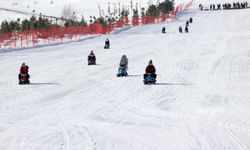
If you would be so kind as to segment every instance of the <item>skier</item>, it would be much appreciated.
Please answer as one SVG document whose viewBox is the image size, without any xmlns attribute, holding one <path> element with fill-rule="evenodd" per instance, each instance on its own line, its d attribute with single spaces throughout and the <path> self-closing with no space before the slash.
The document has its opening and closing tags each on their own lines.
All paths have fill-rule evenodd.
<svg viewBox="0 0 250 150">
<path fill-rule="evenodd" d="M 199 8 L 202 12 L 203 8 L 203 5 L 201 4 L 199 4 Z"/>
<path fill-rule="evenodd" d="M 152 60 L 150 60 L 147 67 L 146 66 L 144 77 L 144 81 L 145 85 L 147 83 L 155 83 L 156 79 L 157 74 L 156 76 L 156 70 L 153 64 Z M 147 79 L 145 79 L 149 76 L 150 76 L 154 78 L 150 81 Z"/>
<path fill-rule="evenodd" d="M 126 55 L 123 55 L 121 58 L 120 62 L 117 76 L 119 77 L 120 76 L 127 76 L 128 74 L 127 75 L 128 65 L 128 57 L 127 59 Z"/>
<path fill-rule="evenodd" d="M 214 11 L 215 9 L 215 4 L 212 5 L 213 9 Z"/>
<path fill-rule="evenodd" d="M 182 33 L 183 31 L 181 25 L 179 28 L 179 32 Z"/>
<path fill-rule="evenodd" d="M 217 4 L 218 11 L 219 10 L 221 10 L 221 4 Z"/>
<path fill-rule="evenodd" d="M 88 56 L 88 65 L 96 65 L 96 58 L 94 52 L 93 54 L 93 50 L 91 50 L 90 54 Z"/>
<path fill-rule="evenodd" d="M 31 82 L 29 81 L 30 75 L 28 74 L 29 68 L 30 67 L 23 62 L 20 68 L 20 72 L 18 76 L 19 80 L 19 84 L 27 84 L 25 83 L 29 84 Z"/>
<path fill-rule="evenodd" d="M 188 33 L 189 32 L 188 27 L 187 25 L 185 28 L 185 32 Z"/>
<path fill-rule="evenodd" d="M 107 38 L 105 42 L 105 46 L 104 47 L 105 49 L 109 49 L 110 47 L 110 42 L 108 38 Z"/>
<path fill-rule="evenodd" d="M 186 24 L 187 28 L 189 25 L 189 21 L 187 19 Z"/>
<path fill-rule="evenodd" d="M 162 33 L 166 33 L 166 28 L 164 26 L 162 29 Z"/>
<path fill-rule="evenodd" d="M 190 17 L 189 22 L 192 23 L 193 23 L 193 19 L 194 18 Z"/>
</svg>

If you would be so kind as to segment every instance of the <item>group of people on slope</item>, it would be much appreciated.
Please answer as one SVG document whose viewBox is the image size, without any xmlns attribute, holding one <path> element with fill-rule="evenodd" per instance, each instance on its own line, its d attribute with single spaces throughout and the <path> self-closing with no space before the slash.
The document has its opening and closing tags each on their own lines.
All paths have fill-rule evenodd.
<svg viewBox="0 0 250 150">
<path fill-rule="evenodd" d="M 190 32 L 189 31 L 189 27 L 188 29 L 189 25 L 189 24 L 193 23 L 193 18 L 191 17 L 190 16 L 189 20 L 186 21 L 185 30 L 186 33 Z M 180 26 L 179 28 L 179 32 L 182 33 L 183 31 L 182 27 Z"/>
<path fill-rule="evenodd" d="M 19 80 L 19 84 L 28 84 L 30 83 L 29 79 L 30 77 L 29 72 L 28 74 L 29 69 L 28 65 L 27 65 L 24 63 L 23 62 L 20 68 L 20 72 L 18 76 Z M 157 76 L 156 74 L 156 70 L 153 64 L 153 62 L 151 59 L 146 67 L 144 77 L 144 81 L 147 76 L 148 75 L 152 76 L 155 81 Z M 126 55 L 123 55 L 120 60 L 119 67 L 123 67 L 127 73 L 128 67 L 128 57 L 127 59 Z M 89 62 L 90 60 L 94 60 L 94 61 L 96 60 L 95 55 L 93 51 L 94 50 L 92 50 L 89 55 L 88 58 L 88 63 L 90 66 Z M 94 63 L 96 64 L 95 61 Z"/>
<path fill-rule="evenodd" d="M 146 67 L 144 76 L 144 80 L 146 78 L 147 74 L 152 74 L 153 78 L 156 79 L 156 70 L 152 60 L 151 59 Z M 127 75 L 128 65 L 128 59 L 126 55 L 122 55 L 121 59 L 120 60 L 119 67 L 121 67 L 125 69 Z M 88 56 L 88 65 L 95 65 L 96 63 L 96 57 L 92 49 L 90 53 Z"/>
<path fill-rule="evenodd" d="M 216 10 L 220 10 L 225 9 L 223 10 L 234 9 L 244 9 L 249 8 L 248 6 L 248 2 L 246 1 L 244 2 L 237 2 L 229 3 L 219 4 L 221 3 L 215 4 L 210 4 L 209 9 L 208 8 L 204 8 L 202 4 L 199 4 L 199 9 L 203 11 L 204 10 L 208 11 L 209 10 L 211 11 Z"/>
<path fill-rule="evenodd" d="M 96 65 L 96 58 L 94 52 L 93 54 L 93 49 L 88 56 L 88 65 Z M 108 38 L 105 40 L 105 44 L 104 49 L 109 49 L 110 47 L 110 42 Z"/>
<path fill-rule="evenodd" d="M 190 16 L 189 20 L 186 21 L 186 24 L 184 29 L 185 33 L 188 33 L 189 32 L 189 28 L 188 28 L 190 23 L 193 23 L 193 18 L 191 17 Z M 178 28 L 179 33 L 183 33 L 183 30 L 181 26 L 179 26 L 179 30 Z M 166 28 L 165 25 L 162 29 L 162 33 L 166 33 Z"/>
<path fill-rule="evenodd" d="M 19 80 L 19 84 L 28 84 L 30 83 L 29 78 L 30 78 L 29 71 L 29 66 L 24 63 L 22 63 L 18 77 Z M 144 81 L 148 74 L 153 77 L 154 81 L 156 81 L 156 70 L 153 64 L 152 60 L 150 60 L 145 70 L 144 79 Z M 128 66 L 128 59 L 126 55 L 123 55 L 120 60 L 119 67 L 119 69 L 122 68 L 124 69 L 125 75 L 125 76 L 129 75 L 127 74 Z M 90 53 L 88 56 L 88 65 L 96 65 L 96 57 L 92 49 Z M 103 48 L 108 48 L 110 47 L 110 43 L 109 39 L 106 39 L 105 43 L 105 47 Z"/>
<path fill-rule="evenodd" d="M 243 9 L 248 8 L 248 3 L 247 1 L 245 2 L 240 2 L 242 3 L 238 2 L 233 2 L 233 4 L 228 3 L 222 4 L 216 4 L 218 5 L 214 4 L 210 4 L 210 10 L 221 10 L 222 8 L 225 9 Z M 217 5 L 217 9 L 216 7 Z"/>
</svg>

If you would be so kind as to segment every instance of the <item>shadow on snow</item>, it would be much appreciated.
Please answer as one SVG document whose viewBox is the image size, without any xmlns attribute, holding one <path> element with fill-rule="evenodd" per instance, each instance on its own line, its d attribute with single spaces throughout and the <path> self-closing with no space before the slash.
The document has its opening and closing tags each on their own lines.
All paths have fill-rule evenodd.
<svg viewBox="0 0 250 150">
<path fill-rule="evenodd" d="M 59 85 L 59 83 L 30 83 L 30 85 Z"/>
<path fill-rule="evenodd" d="M 155 85 L 170 85 L 183 86 L 189 85 L 193 85 L 195 84 L 182 83 L 155 83 Z"/>
<path fill-rule="evenodd" d="M 129 75 L 126 77 L 139 77 L 144 75 Z"/>
</svg>

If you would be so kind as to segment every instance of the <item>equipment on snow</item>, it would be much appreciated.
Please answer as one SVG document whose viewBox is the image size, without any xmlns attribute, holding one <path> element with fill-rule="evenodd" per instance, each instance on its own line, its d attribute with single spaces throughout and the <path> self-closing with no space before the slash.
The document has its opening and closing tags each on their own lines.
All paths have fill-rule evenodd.
<svg viewBox="0 0 250 150">
<path fill-rule="evenodd" d="M 30 84 L 30 82 L 29 78 L 30 78 L 29 74 L 19 74 L 19 83 L 20 85 L 25 84 Z"/>
<path fill-rule="evenodd" d="M 156 74 L 148 73 L 146 74 L 144 74 L 144 81 L 143 79 L 144 84 L 155 84 L 156 82 Z"/>
<path fill-rule="evenodd" d="M 118 70 L 117 78 L 118 77 L 128 76 L 128 74 L 126 70 L 126 67 L 124 66 L 120 66 Z"/>
<path fill-rule="evenodd" d="M 96 65 L 96 60 L 95 56 L 88 56 L 88 65 Z"/>
</svg>

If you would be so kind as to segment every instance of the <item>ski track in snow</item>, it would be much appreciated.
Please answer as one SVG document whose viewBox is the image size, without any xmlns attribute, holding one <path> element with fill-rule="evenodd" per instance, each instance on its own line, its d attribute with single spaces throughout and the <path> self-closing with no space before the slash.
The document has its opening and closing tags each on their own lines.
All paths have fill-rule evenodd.
<svg viewBox="0 0 250 150">
<path fill-rule="evenodd" d="M 249 92 L 250 86 L 250 41 L 250 29 L 249 24 L 250 10 L 217 11 L 211 12 L 203 12 L 194 9 L 181 13 L 178 19 L 172 22 L 152 25 L 148 25 L 130 28 L 118 33 L 97 37 L 79 42 L 62 44 L 57 46 L 37 48 L 0 54 L 0 70 L 2 77 L 0 81 L 0 150 L 6 150 L 129 150 L 150 150 L 154 149 L 159 150 L 246 150 L 250 149 L 249 141 L 250 137 L 250 96 Z M 145 67 L 151 58 L 156 66 L 158 76 L 156 85 L 143 85 L 142 79 Z M 22 86 L 17 85 L 17 75 L 20 64 L 24 61 L 29 65 L 32 85 Z M 116 75 L 120 58 L 123 54 L 127 54 L 129 61 L 129 68 L 128 72 L 130 76 L 118 79 Z M 178 34 L 177 29 L 179 25 L 184 26 L 185 22 L 191 15 L 195 22 L 190 25 L 190 34 Z M 87 66 L 87 56 L 92 48 L 97 56 L 97 66 Z M 107 37 L 111 40 L 111 49 L 103 50 L 103 44 Z M 163 25 L 167 27 L 167 34 L 163 35 L 160 32 Z"/>
</svg>

